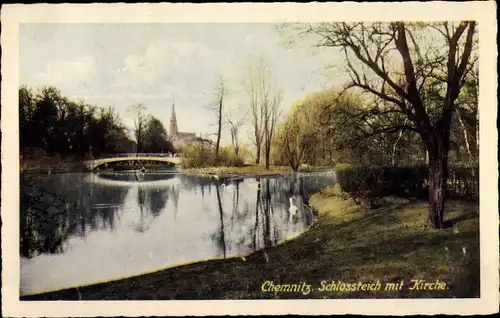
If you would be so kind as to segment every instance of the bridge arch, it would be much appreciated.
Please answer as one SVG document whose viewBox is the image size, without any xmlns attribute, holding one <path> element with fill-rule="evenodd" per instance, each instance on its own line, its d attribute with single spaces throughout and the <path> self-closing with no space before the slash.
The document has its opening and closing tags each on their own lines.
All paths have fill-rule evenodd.
<svg viewBox="0 0 500 318">
<path fill-rule="evenodd" d="M 170 156 L 154 156 L 152 153 L 146 156 L 142 155 L 132 156 L 117 156 L 97 159 L 91 160 L 84 162 L 88 169 L 93 171 L 98 168 L 107 164 L 110 164 L 122 162 L 128 162 L 132 163 L 137 162 L 137 163 L 144 162 L 142 163 L 151 162 L 156 162 L 165 163 L 170 165 L 175 166 L 180 164 L 180 157 Z"/>
</svg>

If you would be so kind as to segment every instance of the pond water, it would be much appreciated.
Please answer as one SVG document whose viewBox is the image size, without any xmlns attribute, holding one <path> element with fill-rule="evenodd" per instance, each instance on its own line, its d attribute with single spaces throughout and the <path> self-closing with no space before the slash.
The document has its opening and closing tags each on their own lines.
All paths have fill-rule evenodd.
<svg viewBox="0 0 500 318">
<path fill-rule="evenodd" d="M 28 203 L 21 199 L 21 244 L 20 291 L 21 295 L 37 293 L 107 281 L 197 261 L 243 256 L 297 237 L 311 226 L 315 215 L 307 205 L 309 196 L 324 187 L 335 183 L 334 171 L 299 174 L 293 174 L 276 177 L 268 177 L 220 180 L 183 174 L 178 172 L 142 174 L 131 173 L 111 174 L 82 174 L 76 173 L 49 175 L 21 176 L 23 198 L 31 197 Z M 296 214 L 291 213 L 291 204 L 297 208 Z"/>
</svg>

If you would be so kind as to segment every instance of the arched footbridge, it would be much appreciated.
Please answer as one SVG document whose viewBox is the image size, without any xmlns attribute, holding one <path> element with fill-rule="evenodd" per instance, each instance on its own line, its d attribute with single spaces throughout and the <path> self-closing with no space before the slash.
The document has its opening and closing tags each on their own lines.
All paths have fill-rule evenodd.
<svg viewBox="0 0 500 318">
<path fill-rule="evenodd" d="M 137 163 L 158 162 L 165 163 L 173 165 L 179 165 L 182 159 L 178 156 L 169 154 L 161 153 L 119 153 L 121 154 L 104 155 L 99 158 L 91 160 L 84 161 L 85 166 L 90 170 L 93 170 L 102 166 L 113 163 L 128 163 L 132 164 Z"/>
</svg>

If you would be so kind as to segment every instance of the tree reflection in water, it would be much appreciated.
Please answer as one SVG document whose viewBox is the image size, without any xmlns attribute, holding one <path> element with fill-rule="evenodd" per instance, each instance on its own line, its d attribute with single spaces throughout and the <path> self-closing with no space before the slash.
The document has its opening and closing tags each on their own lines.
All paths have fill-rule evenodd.
<svg viewBox="0 0 500 318">
<path fill-rule="evenodd" d="M 84 175 L 72 174 L 70 178 L 66 178 L 62 175 L 49 177 L 21 176 L 20 222 L 21 255 L 29 258 L 42 253 L 57 253 L 64 252 L 66 245 L 64 244 L 70 235 L 85 236 L 86 230 L 93 230 L 113 228 L 117 217 L 117 213 L 127 193 L 127 189 L 121 188 L 100 188 L 94 191 L 92 183 L 84 182 Z M 115 203 L 102 203 L 108 202 L 109 198 L 115 198 Z M 77 185 L 75 187 L 75 176 Z"/>
<path fill-rule="evenodd" d="M 137 202 L 139 210 L 139 219 L 131 224 L 132 228 L 139 233 L 144 233 L 150 228 L 156 218 L 160 215 L 167 205 L 168 201 L 171 197 L 174 199 L 175 215 L 177 214 L 178 190 L 174 186 L 174 185 L 162 183 L 155 185 L 154 181 L 166 181 L 175 178 L 176 175 L 172 174 L 134 174 L 130 175 L 115 175 L 109 179 L 120 181 L 136 181 L 133 187 L 137 190 Z"/>
<path fill-rule="evenodd" d="M 299 176 L 295 175 L 272 178 L 260 178 L 240 180 L 226 180 L 224 189 L 234 185 L 234 192 L 226 192 L 220 188 L 219 184 L 213 183 L 217 198 L 216 207 L 220 220 L 220 232 L 212 234 L 212 239 L 217 245 L 222 257 L 243 255 L 268 248 L 275 245 L 284 240 L 293 238 L 299 234 L 313 222 L 312 210 L 301 202 L 307 202 L 310 195 L 333 182 L 332 174 L 328 174 L 318 181 L 316 176 Z M 294 203 L 299 209 L 299 213 L 295 216 L 291 216 L 289 212 L 290 202 L 290 197 L 294 197 Z M 232 198 L 230 206 L 226 203 L 228 197 Z"/>
<path fill-rule="evenodd" d="M 20 221 L 20 252 L 23 257 L 31 258 L 41 253 L 60 253 L 65 251 L 65 243 L 70 236 L 75 236 L 85 237 L 88 231 L 107 230 L 113 230 L 120 219 L 120 214 L 126 196 L 134 185 L 125 183 L 136 180 L 137 198 L 140 210 L 139 221 L 133 226 L 137 231 L 142 232 L 146 231 L 152 223 L 152 219 L 156 218 L 165 207 L 171 195 L 174 200 L 175 214 L 179 197 L 179 189 L 172 186 L 166 187 L 142 187 L 140 182 L 162 180 L 156 176 L 150 176 L 145 179 L 137 180 L 137 176 L 124 174 L 118 175 L 103 175 L 99 176 L 80 174 L 61 174 L 50 176 L 21 176 Z M 96 178 L 111 181 L 126 182 L 119 187 L 112 184 L 95 182 Z M 162 178 L 167 179 L 175 178 L 174 174 Z"/>
<path fill-rule="evenodd" d="M 307 203 L 309 195 L 332 183 L 332 176 L 327 174 L 298 177 L 294 175 L 275 178 L 261 178 L 230 181 L 226 182 L 235 186 L 235 191 L 221 193 L 220 182 L 212 178 L 202 178 L 191 175 L 144 175 L 139 178 L 132 174 L 124 174 L 92 176 L 90 182 L 86 182 L 85 175 L 69 174 L 68 179 L 63 176 L 22 176 L 21 207 L 21 254 L 27 258 L 40 253 L 55 253 L 64 251 L 64 241 L 71 235 L 85 236 L 88 231 L 115 229 L 115 225 L 120 219 L 120 215 L 125 198 L 132 188 L 136 189 L 139 215 L 134 227 L 138 232 L 145 232 L 166 207 L 169 199 L 173 199 L 175 217 L 177 213 L 180 191 L 194 191 L 203 197 L 212 195 L 214 188 L 217 201 L 215 208 L 220 217 L 220 230 L 213 240 L 218 242 L 222 255 L 226 255 L 229 249 L 236 252 L 249 252 L 274 245 L 303 226 L 312 222 L 311 213 L 305 213 L 302 208 L 298 218 L 294 223 L 288 214 L 289 198 L 295 195 L 296 205 L 300 206 L 300 198 Z M 175 178 L 181 181 L 177 184 L 160 184 L 154 187 L 154 181 L 169 180 Z M 114 181 L 125 183 L 120 186 L 114 186 Z M 248 186 L 257 182 L 260 187 Z M 102 181 L 95 182 L 95 177 Z M 107 184 L 101 180 L 112 182 Z M 227 246 L 229 239 L 231 247 Z"/>
<path fill-rule="evenodd" d="M 217 245 L 222 252 L 223 253 L 223 257 L 226 258 L 226 245 L 224 231 L 224 214 L 221 200 L 220 189 L 217 185 L 216 188 L 216 192 L 218 205 L 218 209 L 220 217 L 220 231 L 215 233 L 214 233 L 213 237 L 216 242 Z"/>
<path fill-rule="evenodd" d="M 266 249 L 296 236 L 309 227 L 313 219 L 311 213 L 301 202 L 307 202 L 309 196 L 323 187 L 335 183 L 331 174 L 314 174 L 303 176 L 290 175 L 274 178 L 251 178 L 236 180 L 220 180 L 180 174 L 162 175 L 148 174 L 138 177 L 132 174 L 121 174 L 112 175 L 66 174 L 47 176 L 21 177 L 21 241 L 20 254 L 27 259 L 35 259 L 37 255 L 59 253 L 58 258 L 37 258 L 42 262 L 23 262 L 22 269 L 28 289 L 68 286 L 74 283 L 82 284 L 88 281 L 107 279 L 109 275 L 128 275 L 165 266 L 176 265 L 205 259 L 244 256 L 259 250 L 265 253 Z M 44 272 L 59 275 L 50 271 L 64 272 L 60 281 L 54 280 L 50 282 L 36 274 Z M 289 219 L 290 196 L 295 196 L 295 204 L 299 208 L 297 220 Z M 76 275 L 65 265 L 73 261 L 82 272 L 80 279 L 72 279 Z M 100 267 L 100 256 L 109 257 L 113 265 L 106 271 Z M 225 191 L 220 188 L 220 182 L 234 186 L 234 192 Z M 81 258 L 88 260 L 89 264 L 78 267 Z M 147 258 L 149 252 L 155 258 Z"/>
</svg>

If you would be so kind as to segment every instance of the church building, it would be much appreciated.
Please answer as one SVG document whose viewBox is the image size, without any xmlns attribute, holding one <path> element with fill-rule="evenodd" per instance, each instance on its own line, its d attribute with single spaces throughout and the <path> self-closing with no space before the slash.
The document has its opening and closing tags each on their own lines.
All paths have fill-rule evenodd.
<svg viewBox="0 0 500 318">
<path fill-rule="evenodd" d="M 199 144 L 210 147 L 214 145 L 213 141 L 199 137 L 197 137 L 195 133 L 189 132 L 179 132 L 178 127 L 175 110 L 175 105 L 173 102 L 172 107 L 172 113 L 170 121 L 170 128 L 168 134 L 168 138 L 169 140 L 177 151 L 181 151 L 184 147 L 195 144 Z"/>
</svg>

